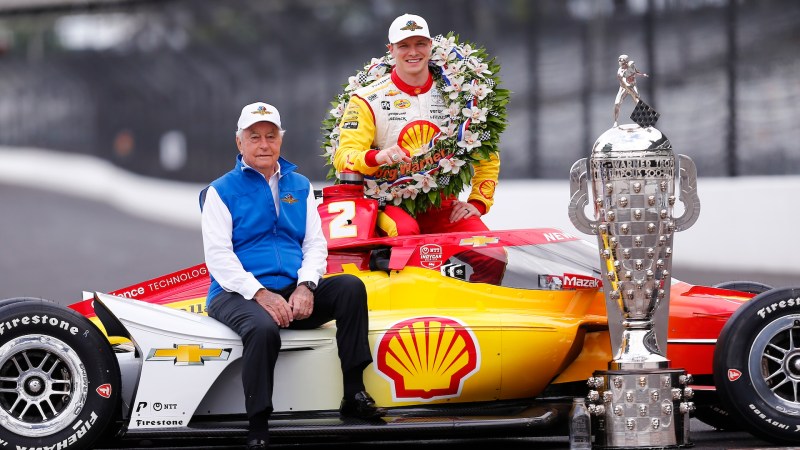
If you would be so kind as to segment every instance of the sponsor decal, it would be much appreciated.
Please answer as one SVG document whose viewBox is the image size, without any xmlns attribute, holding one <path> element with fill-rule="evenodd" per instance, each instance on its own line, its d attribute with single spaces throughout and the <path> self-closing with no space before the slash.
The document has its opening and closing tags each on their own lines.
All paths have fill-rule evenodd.
<svg viewBox="0 0 800 450">
<path fill-rule="evenodd" d="M 400 91 L 391 89 L 384 95 L 389 96 L 395 96 L 400 94 Z"/>
<path fill-rule="evenodd" d="M 440 266 L 442 262 L 442 249 L 440 245 L 434 244 L 426 244 L 420 247 L 420 262 L 422 266 L 427 268 L 434 269 Z"/>
<path fill-rule="evenodd" d="M 280 200 L 283 202 L 291 205 L 298 202 L 299 201 L 290 194 L 292 193 L 288 193 Z"/>
<path fill-rule="evenodd" d="M 570 240 L 574 240 L 577 238 L 574 236 L 566 233 L 555 232 L 551 233 L 543 233 L 543 236 L 547 242 L 563 241 Z"/>
<path fill-rule="evenodd" d="M 183 426 L 183 420 L 164 420 L 162 419 L 158 420 L 154 420 L 136 419 L 136 425 L 139 426 Z"/>
<path fill-rule="evenodd" d="M 377 99 L 377 94 L 372 94 L 367 97 L 367 100 L 371 101 L 375 101 L 373 100 Z"/>
<path fill-rule="evenodd" d="M 20 326 L 39 325 L 48 325 L 53 327 L 62 329 L 68 332 L 73 336 L 78 334 L 80 330 L 78 327 L 65 320 L 43 314 L 41 315 L 28 315 L 8 320 L 0 321 L 0 335 L 3 335 L 5 332 Z"/>
<path fill-rule="evenodd" d="M 462 246 L 483 247 L 489 244 L 494 244 L 499 242 L 499 239 L 496 237 L 474 236 L 471 238 L 461 239 L 459 245 Z"/>
<path fill-rule="evenodd" d="M 387 111 L 391 109 L 389 101 L 381 101 L 381 109 L 383 110 L 387 110 Z"/>
<path fill-rule="evenodd" d="M 397 99 L 399 100 L 395 100 L 393 104 L 395 108 L 400 109 L 405 109 L 410 107 L 411 105 L 410 101 L 406 99 Z"/>
<path fill-rule="evenodd" d="M 344 122 L 342 126 L 343 129 L 358 129 L 358 122 L 356 121 L 347 121 L 349 122 Z"/>
<path fill-rule="evenodd" d="M 16 445 L 16 450 L 39 450 L 62 449 L 67 448 L 77 443 L 91 428 L 95 423 L 98 417 L 96 413 L 92 411 L 89 418 L 85 421 L 81 420 L 76 421 L 72 426 L 73 431 L 75 432 L 61 441 L 49 446 L 43 447 L 29 447 Z M 8 443 L 0 439 L 0 444 L 5 447 Z"/>
<path fill-rule="evenodd" d="M 485 180 L 479 184 L 479 191 L 482 196 L 487 199 L 492 199 L 494 195 L 496 185 L 495 181 L 491 180 Z"/>
<path fill-rule="evenodd" d="M 539 287 L 544 289 L 555 290 L 559 290 L 563 288 L 563 282 L 562 277 L 555 275 L 539 275 Z"/>
<path fill-rule="evenodd" d="M 102 397 L 107 399 L 110 398 L 112 392 L 112 388 L 110 384 L 106 383 L 101 385 L 96 388 L 96 392 Z"/>
<path fill-rule="evenodd" d="M 139 401 L 135 410 L 137 414 L 143 411 L 146 412 L 150 412 L 151 410 L 155 412 L 168 411 L 172 411 L 177 410 L 177 404 L 173 403 L 154 402 L 150 408 L 150 404 L 146 401 Z"/>
<path fill-rule="evenodd" d="M 601 280 L 590 276 L 575 274 L 563 273 L 563 289 L 597 289 L 602 286 Z"/>
<path fill-rule="evenodd" d="M 198 344 L 174 344 L 174 348 L 155 349 L 151 349 L 146 361 L 173 361 L 175 365 L 203 365 L 207 361 L 215 361 L 228 360 L 232 349 L 210 348 L 204 348 Z"/>
<path fill-rule="evenodd" d="M 772 313 L 784 308 L 791 307 L 800 306 L 800 297 L 796 298 L 791 298 L 786 300 L 782 300 L 773 303 L 765 307 L 758 310 L 757 313 L 761 318 L 766 318 L 766 316 Z"/>
<path fill-rule="evenodd" d="M 430 316 L 405 319 L 393 324 L 377 341 L 374 369 L 391 384 L 391 390 L 394 401 L 404 401 L 408 400 L 429 401 L 460 396 L 465 381 L 480 369 L 481 358 L 478 342 L 472 331 L 463 323 L 455 319 L 445 317 Z"/>
<path fill-rule="evenodd" d="M 440 271 L 445 276 L 462 280 L 466 280 L 466 270 L 464 264 L 446 264 L 442 265 Z"/>
<path fill-rule="evenodd" d="M 403 30 L 414 31 L 423 29 L 423 27 L 419 25 L 415 22 L 415 21 L 412 20 L 408 21 L 406 25 L 399 29 Z"/>
<path fill-rule="evenodd" d="M 767 423 L 777 428 L 787 430 L 791 429 L 791 426 L 778 421 L 768 416 L 759 410 L 754 404 L 750 404 L 749 407 L 752 413 L 756 415 L 759 418 L 763 420 Z M 795 424 L 794 432 L 800 431 L 800 425 Z"/>
<path fill-rule="evenodd" d="M 157 291 L 173 287 L 207 275 L 207 269 L 205 264 L 200 265 L 169 274 L 154 280 L 146 282 L 109 293 L 111 295 L 129 298 L 137 298 L 154 293 Z"/>
<path fill-rule="evenodd" d="M 737 380 L 742 376 L 742 372 L 736 369 L 728 369 L 727 374 L 728 379 L 732 382 Z"/>
</svg>

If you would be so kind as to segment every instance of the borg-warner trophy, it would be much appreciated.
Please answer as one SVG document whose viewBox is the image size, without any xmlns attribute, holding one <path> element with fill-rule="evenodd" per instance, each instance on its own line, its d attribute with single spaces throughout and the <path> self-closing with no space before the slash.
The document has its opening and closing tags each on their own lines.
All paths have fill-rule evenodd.
<svg viewBox="0 0 800 450">
<path fill-rule="evenodd" d="M 579 231 L 597 236 L 613 358 L 607 370 L 595 371 L 589 382 L 589 409 L 592 415 L 595 446 L 602 448 L 665 448 L 691 445 L 689 439 L 689 413 L 694 407 L 692 403 L 691 377 L 682 369 L 671 369 L 666 353 L 669 307 L 670 277 L 674 232 L 689 228 L 697 219 L 700 207 L 696 189 L 696 169 L 691 159 L 683 154 L 676 157 L 668 138 L 654 127 L 659 115 L 640 98 L 632 83 L 637 73 L 625 54 L 620 59 L 620 93 L 615 104 L 614 126 L 599 137 L 593 146 L 591 156 L 577 161 L 572 167 L 570 175 L 571 187 L 570 218 Z M 635 106 L 631 118 L 636 124 L 617 125 L 617 113 L 624 93 L 634 98 Z M 684 211 L 680 217 L 673 217 L 678 183 Z M 585 211 L 590 199 L 594 207 L 594 218 L 588 218 Z M 587 190 L 587 182 L 591 184 L 591 198 Z"/>
</svg>

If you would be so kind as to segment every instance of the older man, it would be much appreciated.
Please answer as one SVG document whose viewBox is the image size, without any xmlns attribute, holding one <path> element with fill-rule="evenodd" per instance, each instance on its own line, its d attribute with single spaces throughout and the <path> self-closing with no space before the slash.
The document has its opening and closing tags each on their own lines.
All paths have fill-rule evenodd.
<svg viewBox="0 0 800 450">
<path fill-rule="evenodd" d="M 350 275 L 321 278 L 326 268 L 327 248 L 309 179 L 296 172 L 296 166 L 281 157 L 283 131 L 278 110 L 272 105 L 260 102 L 244 106 L 237 124 L 236 143 L 239 152 L 234 169 L 214 181 L 201 192 L 202 231 L 206 264 L 212 277 L 208 295 L 208 314 L 228 326 L 241 336 L 244 348 L 242 374 L 249 425 L 248 448 L 259 449 L 268 446 L 268 420 L 272 410 L 273 373 L 281 344 L 279 329 L 283 328 L 310 329 L 335 319 L 337 327 L 336 336 L 344 383 L 340 414 L 365 419 L 380 417 L 385 413 L 365 391 L 361 373 L 372 361 L 367 337 L 368 321 L 366 290 L 360 279 Z"/>
</svg>

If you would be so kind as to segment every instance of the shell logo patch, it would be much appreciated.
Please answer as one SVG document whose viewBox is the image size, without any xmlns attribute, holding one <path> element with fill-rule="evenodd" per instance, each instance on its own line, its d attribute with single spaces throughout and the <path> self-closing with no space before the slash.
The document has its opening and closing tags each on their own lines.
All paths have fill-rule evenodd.
<svg viewBox="0 0 800 450">
<path fill-rule="evenodd" d="M 455 319 L 443 317 L 430 316 L 406 319 L 394 324 L 379 338 L 375 358 L 375 370 L 391 384 L 393 401 L 429 401 L 460 396 L 465 381 L 480 369 L 480 353 L 477 339 L 466 325 Z"/>
<path fill-rule="evenodd" d="M 398 109 L 405 109 L 410 107 L 411 105 L 410 101 L 406 99 L 399 99 L 394 101 L 394 107 Z"/>
<path fill-rule="evenodd" d="M 728 369 L 727 376 L 730 382 L 731 380 L 732 382 L 737 380 L 742 376 L 742 372 L 736 369 Z"/>
<path fill-rule="evenodd" d="M 495 182 L 491 180 L 486 180 L 481 182 L 479 186 L 479 191 L 484 198 L 488 199 L 492 199 L 494 195 L 496 186 Z"/>
<path fill-rule="evenodd" d="M 400 147 L 408 151 L 414 157 L 420 150 L 428 147 L 440 133 L 440 128 L 435 124 L 426 120 L 417 120 L 409 123 L 400 131 L 397 142 Z M 401 102 L 406 100 L 397 100 Z"/>
</svg>

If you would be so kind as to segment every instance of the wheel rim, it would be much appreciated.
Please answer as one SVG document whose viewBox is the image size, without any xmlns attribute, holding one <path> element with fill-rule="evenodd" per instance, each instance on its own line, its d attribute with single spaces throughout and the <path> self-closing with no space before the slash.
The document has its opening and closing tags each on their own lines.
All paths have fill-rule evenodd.
<svg viewBox="0 0 800 450">
<path fill-rule="evenodd" d="M 69 426 L 83 408 L 87 398 L 88 382 L 85 368 L 74 349 L 57 338 L 39 335 L 27 335 L 11 340 L 0 348 L 0 425 L 17 434 L 29 437 L 38 437 L 53 434 Z"/>
<path fill-rule="evenodd" d="M 756 392 L 762 400 L 784 413 L 796 416 L 800 415 L 800 320 L 793 316 L 786 316 L 769 323 L 757 336 L 751 348 L 748 367 L 751 379 Z"/>
</svg>

